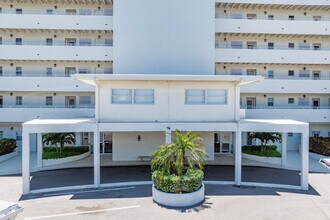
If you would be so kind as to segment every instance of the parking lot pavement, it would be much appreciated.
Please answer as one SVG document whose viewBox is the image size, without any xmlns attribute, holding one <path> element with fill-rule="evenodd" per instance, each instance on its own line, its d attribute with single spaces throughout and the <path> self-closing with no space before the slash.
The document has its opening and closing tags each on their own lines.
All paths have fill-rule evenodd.
<svg viewBox="0 0 330 220">
<path fill-rule="evenodd" d="M 315 220 L 320 219 L 330 219 L 330 174 L 310 174 L 310 190 L 306 191 L 275 189 L 271 188 L 222 186 L 206 185 L 206 198 L 204 203 L 196 207 L 185 209 L 171 209 L 159 206 L 152 201 L 150 185 L 110 188 L 105 188 L 97 190 L 88 190 L 84 192 L 80 191 L 61 193 L 48 193 L 24 197 L 20 197 L 21 189 L 21 177 L 17 176 L 11 177 L 0 177 L 0 199 L 10 201 L 19 201 L 19 205 L 25 208 L 23 213 L 18 216 L 18 219 L 74 219 L 155 219 L 159 220 L 164 219 L 275 219 L 311 219 Z"/>
</svg>

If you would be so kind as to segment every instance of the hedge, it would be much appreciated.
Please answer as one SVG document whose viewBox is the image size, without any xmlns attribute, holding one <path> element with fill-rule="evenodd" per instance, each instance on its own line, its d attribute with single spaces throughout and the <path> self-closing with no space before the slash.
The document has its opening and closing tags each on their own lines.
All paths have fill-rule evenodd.
<svg viewBox="0 0 330 220">
<path fill-rule="evenodd" d="M 330 137 L 310 137 L 309 142 L 309 148 L 310 152 L 317 153 L 315 154 L 320 154 L 326 156 L 330 156 Z"/>
<path fill-rule="evenodd" d="M 61 153 L 59 152 L 58 151 L 57 147 L 43 147 L 43 152 L 42 159 L 46 159 L 44 160 L 51 159 L 55 159 L 64 158 L 68 157 L 75 156 L 85 153 L 89 151 L 89 147 L 87 146 L 78 146 L 76 147 L 66 147 L 62 148 Z"/>
<path fill-rule="evenodd" d="M 16 140 L 14 139 L 2 138 L 4 139 L 0 139 L 0 156 L 3 155 L 10 153 L 12 153 L 16 147 Z"/>
<path fill-rule="evenodd" d="M 244 145 L 246 146 L 242 146 L 242 153 L 259 156 L 264 157 L 281 157 L 281 153 L 277 151 L 277 146 L 275 145 L 268 145 L 263 147 L 267 150 L 263 151 L 261 151 L 261 146 L 259 145 Z"/>
<path fill-rule="evenodd" d="M 186 173 L 184 175 L 180 176 L 174 175 L 176 174 L 168 175 L 164 174 L 164 172 L 160 171 L 154 171 L 152 174 L 152 180 L 155 187 L 157 189 L 163 192 L 168 193 L 187 193 L 194 192 L 201 188 L 204 175 L 203 171 L 198 169 L 188 169 Z"/>
</svg>

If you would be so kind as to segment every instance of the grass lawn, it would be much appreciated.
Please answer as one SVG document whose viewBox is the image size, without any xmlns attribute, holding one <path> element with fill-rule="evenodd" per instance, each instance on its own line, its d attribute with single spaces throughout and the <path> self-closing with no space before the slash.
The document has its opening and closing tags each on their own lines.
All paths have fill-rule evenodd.
<svg viewBox="0 0 330 220">
<path fill-rule="evenodd" d="M 87 146 L 78 146 L 76 147 L 65 147 L 63 148 L 61 153 L 57 152 L 57 149 L 54 147 L 45 147 L 43 148 L 43 152 L 42 159 L 46 160 L 49 159 L 55 159 L 64 158 L 68 157 L 75 156 L 85 153 L 89 151 L 89 147 Z"/>
<path fill-rule="evenodd" d="M 265 151 L 261 151 L 261 146 L 242 146 L 242 153 L 259 156 L 264 157 L 281 157 L 281 153 L 276 150 L 277 148 L 277 146 L 273 145 L 269 146 L 266 146 L 266 150 Z"/>
</svg>

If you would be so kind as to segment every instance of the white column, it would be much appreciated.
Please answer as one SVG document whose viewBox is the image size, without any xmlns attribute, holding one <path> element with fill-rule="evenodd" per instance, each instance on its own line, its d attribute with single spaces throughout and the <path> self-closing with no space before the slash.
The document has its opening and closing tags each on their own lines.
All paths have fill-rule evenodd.
<svg viewBox="0 0 330 220">
<path fill-rule="evenodd" d="M 240 86 L 241 85 L 237 84 L 235 86 L 235 120 L 238 121 L 240 120 Z"/>
<path fill-rule="evenodd" d="M 42 133 L 37 133 L 37 167 L 40 168 L 42 167 L 42 160 L 43 148 L 42 137 Z"/>
<path fill-rule="evenodd" d="M 308 184 L 309 166 L 309 132 L 307 128 L 305 132 L 301 134 L 301 159 L 302 163 L 301 176 L 301 188 L 304 190 L 308 190 Z"/>
<path fill-rule="evenodd" d="M 76 132 L 75 134 L 76 142 L 76 146 L 82 146 L 82 133 L 80 132 Z"/>
<path fill-rule="evenodd" d="M 171 129 L 169 128 L 167 128 L 165 132 L 166 132 L 165 143 L 167 144 L 171 143 Z"/>
<path fill-rule="evenodd" d="M 100 186 L 100 134 L 98 130 L 98 128 L 96 128 L 94 132 L 94 141 L 93 146 L 94 164 L 94 187 L 96 187 L 96 188 Z"/>
<path fill-rule="evenodd" d="M 241 133 L 239 124 L 238 124 L 236 133 L 235 138 L 235 185 L 239 186 L 241 182 L 241 178 L 242 160 L 242 150 L 241 146 L 242 140 L 242 135 Z"/>
<path fill-rule="evenodd" d="M 281 142 L 282 146 L 281 148 L 282 160 L 281 159 L 282 166 L 286 166 L 287 164 L 287 135 L 289 134 L 285 133 L 282 133 L 282 138 Z"/>
<path fill-rule="evenodd" d="M 22 177 L 23 195 L 26 195 L 30 193 L 30 135 L 27 130 L 23 126 L 22 141 Z"/>
</svg>

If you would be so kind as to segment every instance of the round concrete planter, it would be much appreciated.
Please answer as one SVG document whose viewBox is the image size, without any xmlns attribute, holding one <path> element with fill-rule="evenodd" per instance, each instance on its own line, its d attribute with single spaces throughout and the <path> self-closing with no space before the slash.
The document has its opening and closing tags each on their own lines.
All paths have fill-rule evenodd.
<svg viewBox="0 0 330 220">
<path fill-rule="evenodd" d="M 156 189 L 153 184 L 152 189 L 153 200 L 157 203 L 161 205 L 172 207 L 186 207 L 195 205 L 201 203 L 205 198 L 205 187 L 203 183 L 202 186 L 199 190 L 191 193 L 176 194 L 172 193 L 166 193 Z"/>
</svg>

